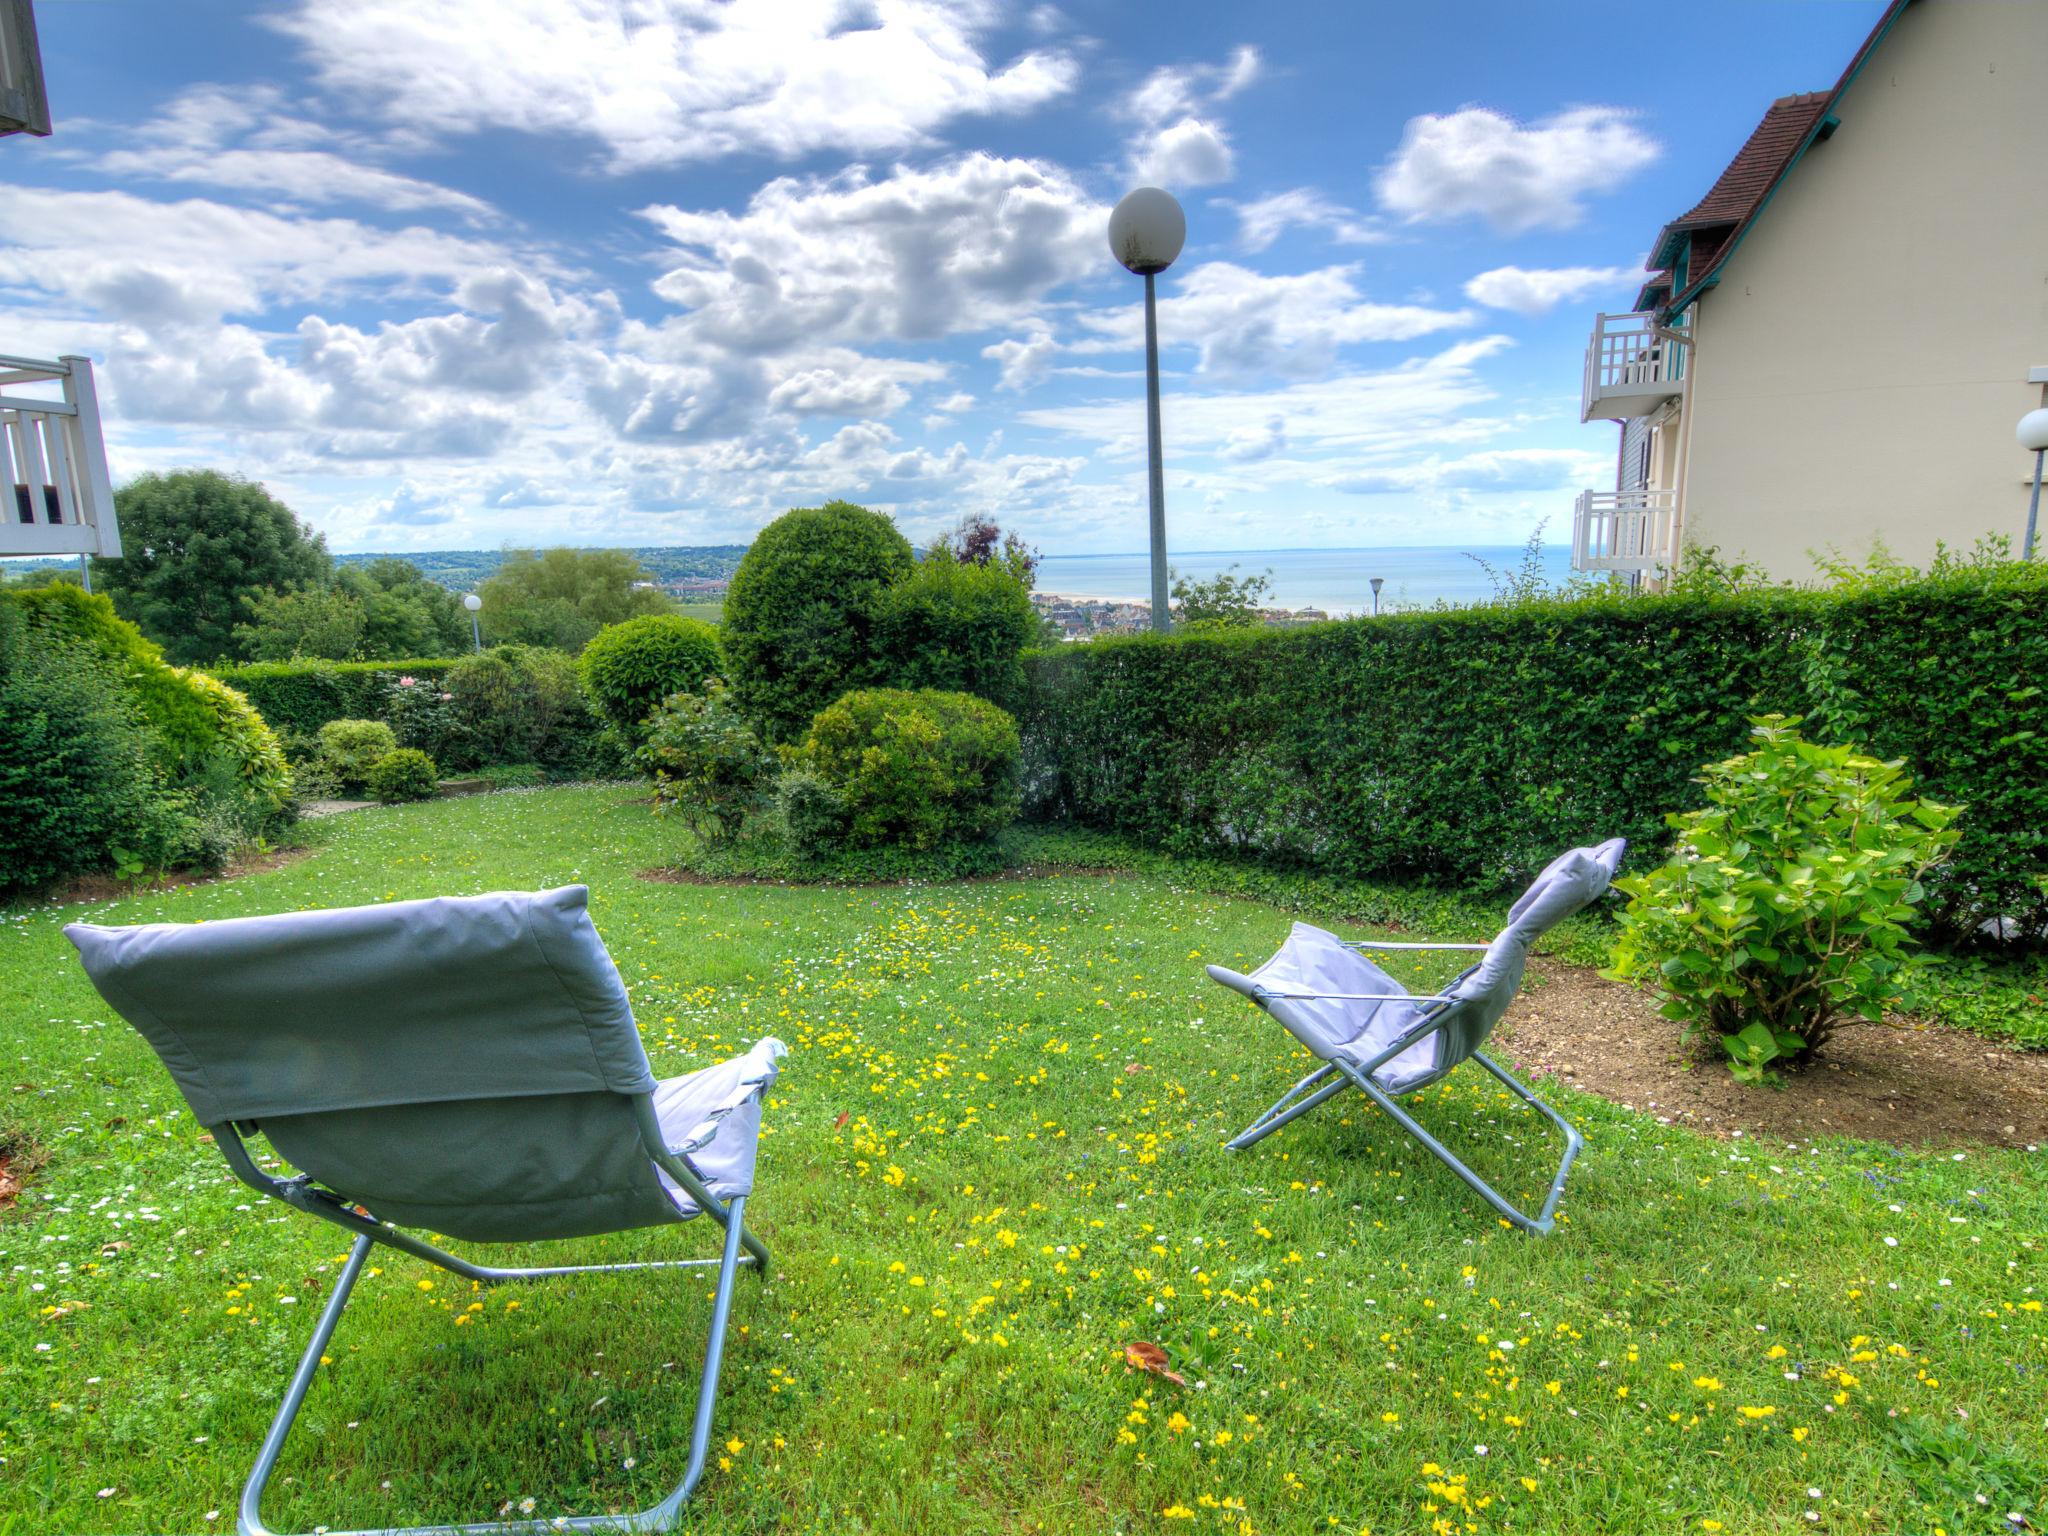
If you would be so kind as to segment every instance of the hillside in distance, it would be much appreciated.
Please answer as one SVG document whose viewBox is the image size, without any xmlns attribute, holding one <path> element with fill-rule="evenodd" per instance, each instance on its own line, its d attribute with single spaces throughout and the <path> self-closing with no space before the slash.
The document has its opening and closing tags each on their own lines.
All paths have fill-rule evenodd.
<svg viewBox="0 0 2048 1536">
<path fill-rule="evenodd" d="M 729 580 L 747 549 L 746 545 L 656 546 L 627 549 L 658 585 L 671 589 L 692 582 Z M 383 558 L 405 560 L 418 568 L 428 579 L 456 590 L 470 591 L 496 571 L 503 558 L 504 550 L 459 550 L 337 554 L 336 564 L 362 564 Z"/>
</svg>

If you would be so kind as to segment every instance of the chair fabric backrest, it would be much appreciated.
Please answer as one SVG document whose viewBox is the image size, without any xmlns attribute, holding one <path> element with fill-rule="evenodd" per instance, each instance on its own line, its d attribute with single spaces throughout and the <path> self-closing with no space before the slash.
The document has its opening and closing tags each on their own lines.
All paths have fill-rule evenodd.
<svg viewBox="0 0 2048 1536">
<path fill-rule="evenodd" d="M 278 1151 L 302 1171 L 388 1220 L 485 1242 L 579 1235 L 680 1219 L 640 1145 L 627 1096 L 656 1089 L 623 984 L 589 919 L 584 886 L 533 893 L 511 892 L 198 923 L 111 928 L 77 923 L 66 929 L 102 997 L 150 1041 L 202 1124 L 258 1123 Z"/>
<path fill-rule="evenodd" d="M 1456 1001 L 1446 1018 L 1439 1061 L 1443 1073 L 1467 1059 L 1483 1045 L 1518 994 L 1532 942 L 1560 922 L 1597 900 L 1608 888 L 1626 850 L 1626 841 L 1617 837 L 1592 847 L 1573 848 L 1547 865 L 1509 910 L 1508 922 L 1481 959 L 1446 991 Z"/>
</svg>

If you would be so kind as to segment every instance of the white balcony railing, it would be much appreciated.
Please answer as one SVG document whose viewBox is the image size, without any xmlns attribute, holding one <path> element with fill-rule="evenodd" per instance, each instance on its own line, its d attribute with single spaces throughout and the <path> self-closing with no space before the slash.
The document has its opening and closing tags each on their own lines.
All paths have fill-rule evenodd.
<svg viewBox="0 0 2048 1536">
<path fill-rule="evenodd" d="M 1582 492 L 1576 500 L 1573 535 L 1573 569 L 1581 571 L 1609 571 L 1648 574 L 1671 567 L 1675 501 L 1674 493 L 1668 490 L 1643 490 L 1627 492 Z"/>
<path fill-rule="evenodd" d="M 79 356 L 48 361 L 0 356 L 0 387 L 56 383 L 61 387 L 61 399 L 0 394 L 0 555 L 121 554 L 121 549 L 90 361 Z"/>
<path fill-rule="evenodd" d="M 1620 420 L 1650 414 L 1663 402 L 1683 392 L 1686 347 L 1666 330 L 1659 329 L 1652 314 L 1634 313 L 1617 315 L 1599 314 L 1586 352 L 1582 396 L 1582 422 L 1598 419 Z"/>
</svg>

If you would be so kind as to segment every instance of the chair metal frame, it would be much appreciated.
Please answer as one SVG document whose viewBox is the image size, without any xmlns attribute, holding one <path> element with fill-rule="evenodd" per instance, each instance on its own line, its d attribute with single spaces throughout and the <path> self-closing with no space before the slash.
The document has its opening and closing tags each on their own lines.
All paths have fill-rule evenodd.
<svg viewBox="0 0 2048 1536">
<path fill-rule="evenodd" d="M 1364 1063 L 1330 1060 L 1301 1080 L 1228 1144 L 1226 1150 L 1241 1151 L 1346 1090 L 1360 1090 L 1512 1225 L 1535 1236 L 1547 1235 L 1554 1229 L 1556 1209 L 1570 1171 L 1583 1146 L 1582 1133 L 1483 1051 L 1475 1048 L 1470 1057 L 1554 1125 L 1566 1136 L 1565 1152 L 1539 1212 L 1533 1218 L 1506 1199 L 1413 1118 L 1373 1076 L 1383 1065 L 1447 1026 L 1462 1002 L 1450 993 L 1470 970 L 1434 995 L 1292 993 L 1254 987 L 1253 1000 L 1262 1004 L 1268 999 L 1411 1002 L 1424 1011 L 1417 1023 Z M 1346 941 L 1345 947 L 1360 951 L 1485 951 L 1489 945 L 1475 943 Z M 1459 1064 L 1453 1063 L 1399 1090 L 1402 1097 L 1443 1079 Z"/>
<path fill-rule="evenodd" d="M 329 1536 L 531 1536 L 559 1532 L 659 1533 L 673 1529 L 702 1476 L 708 1455 L 717 1384 L 737 1270 L 750 1267 L 765 1283 L 771 1268 L 767 1247 L 744 1224 L 745 1195 L 722 1203 L 666 1140 L 649 1094 L 626 1094 L 644 1152 L 725 1232 L 721 1258 L 505 1268 L 474 1263 L 383 1222 L 341 1194 L 321 1188 L 307 1174 L 284 1180 L 259 1170 L 245 1143 L 243 1126 L 228 1122 L 209 1128 L 235 1176 L 256 1191 L 353 1233 L 355 1240 L 263 1442 L 238 1504 L 237 1536 L 277 1536 L 260 1518 L 261 1498 L 315 1374 L 372 1248 L 380 1243 L 412 1255 L 466 1279 L 488 1285 L 539 1280 L 559 1276 L 718 1267 L 718 1277 L 686 1471 L 682 1481 L 658 1503 L 637 1512 L 343 1531 L 326 1528 Z M 766 1084 L 757 1085 L 750 1097 L 760 1099 Z"/>
</svg>

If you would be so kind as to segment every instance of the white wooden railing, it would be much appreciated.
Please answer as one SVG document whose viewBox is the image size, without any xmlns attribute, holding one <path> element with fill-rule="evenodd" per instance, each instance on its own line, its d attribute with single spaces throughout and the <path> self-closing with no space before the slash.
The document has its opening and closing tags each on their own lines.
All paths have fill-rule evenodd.
<svg viewBox="0 0 2048 1536">
<path fill-rule="evenodd" d="M 1686 346 L 1656 324 L 1655 316 L 1646 312 L 1615 315 L 1599 314 L 1586 351 L 1582 392 L 1582 420 L 1625 418 L 1649 413 L 1659 404 L 1683 391 Z"/>
<path fill-rule="evenodd" d="M 61 388 L 61 399 L 0 393 L 0 555 L 93 554 L 118 557 L 121 548 L 90 361 L 82 357 L 67 357 L 51 362 L 0 355 L 0 389 L 55 383 Z"/>
<path fill-rule="evenodd" d="M 1668 490 L 1643 490 L 1626 492 L 1582 492 L 1576 500 L 1573 534 L 1573 569 L 1583 571 L 1613 571 L 1649 574 L 1671 567 L 1675 501 L 1674 493 Z"/>
</svg>

